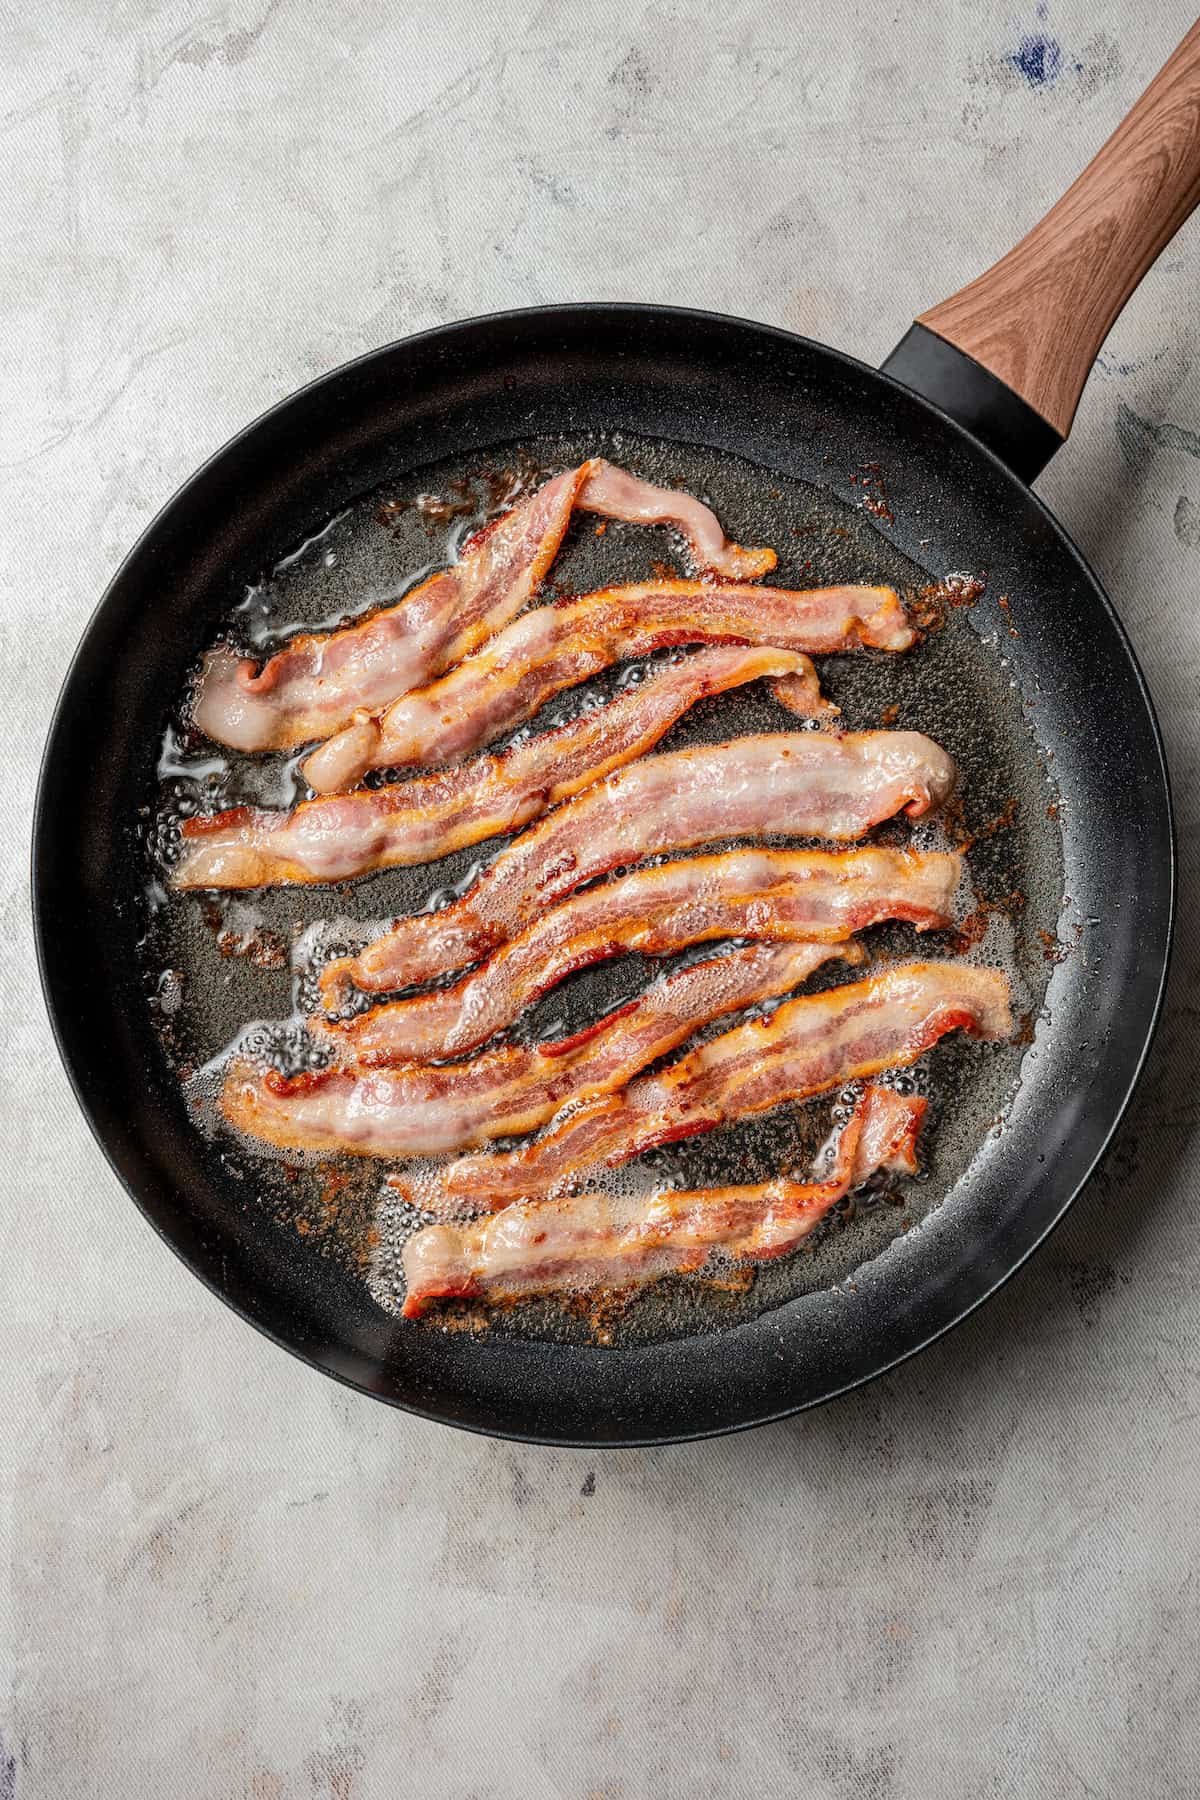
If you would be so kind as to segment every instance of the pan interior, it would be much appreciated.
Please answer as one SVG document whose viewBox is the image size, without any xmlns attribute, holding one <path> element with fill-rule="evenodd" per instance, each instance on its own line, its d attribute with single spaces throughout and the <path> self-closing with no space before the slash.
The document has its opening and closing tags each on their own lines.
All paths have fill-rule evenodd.
<svg viewBox="0 0 1200 1800">
<path fill-rule="evenodd" d="M 361 1390 L 445 1423 L 548 1443 L 634 1444 L 729 1431 L 814 1404 L 879 1373 L 951 1327 L 1019 1266 L 1074 1199 L 1127 1104 L 1159 1012 L 1172 922 L 1173 836 L 1161 740 L 1136 662 L 1102 589 L 1035 495 L 929 405 L 873 370 L 813 343 L 753 323 L 667 308 L 591 305 L 537 310 L 466 322 L 376 351 L 282 402 L 214 457 L 163 510 L 112 581 L 69 668 L 47 741 L 34 826 L 34 908 L 40 971 L 57 1040 L 80 1103 L 113 1168 L 155 1229 L 215 1293 L 280 1345 Z M 379 1307 L 337 1230 L 298 1234 L 294 1209 L 273 1207 L 259 1161 L 251 1169 L 198 1133 L 159 1033 L 196 999 L 166 979 L 166 1014 L 150 1012 L 144 977 L 172 966 L 164 946 L 144 954 L 146 834 L 162 799 L 155 765 L 189 670 L 257 579 L 336 514 L 383 485 L 400 497 L 524 447 L 548 454 L 629 444 L 718 502 L 735 536 L 753 538 L 756 497 L 800 483 L 805 506 L 828 511 L 849 533 L 869 524 L 870 570 L 884 574 L 889 543 L 918 571 L 986 573 L 989 587 L 975 609 L 888 675 L 887 692 L 920 681 L 913 717 L 962 758 L 967 803 L 994 817 L 981 784 L 1001 765 L 995 799 L 1018 793 L 1016 825 L 986 842 L 1029 887 L 1029 922 L 1074 946 L 1064 960 L 1041 964 L 1031 939 L 1016 954 L 1044 1005 L 1000 1129 L 984 1104 L 940 1107 L 929 1149 L 949 1159 L 956 1130 L 970 1157 L 960 1176 L 931 1174 L 926 1216 L 875 1255 L 856 1218 L 842 1235 L 855 1266 L 847 1280 L 733 1317 L 712 1294 L 693 1330 L 671 1317 L 605 1345 L 516 1336 L 513 1331 L 413 1330 Z M 289 981 L 233 957 L 204 965 L 238 994 L 227 1021 L 287 1011 Z M 1029 748 L 1029 804 L 1008 763 L 972 753 L 993 720 Z M 868 665 L 826 663 L 826 681 L 844 706 Z M 973 853 L 976 877 L 990 894 L 1006 889 L 1009 871 Z M 872 498 L 882 473 L 892 522 L 863 510 L 864 465 Z M 1037 746 L 1044 748 L 1059 817 L 1045 822 Z M 971 689 L 953 655 L 958 644 L 964 668 L 987 667 L 986 683 Z M 607 579 L 623 534 L 605 537 Z M 774 516 L 758 529 L 787 551 Z M 644 570 L 650 553 L 640 535 L 631 569 Z M 945 690 L 932 675 L 944 655 Z"/>
<path fill-rule="evenodd" d="M 478 1330 L 525 1339 L 646 1344 L 734 1327 L 846 1280 L 938 1209 L 947 1208 L 1012 1097 L 1056 956 L 1064 890 L 1062 836 L 1054 779 L 1014 674 L 1012 606 L 954 604 L 922 593 L 951 574 L 987 577 L 986 556 L 953 570 L 902 552 L 891 538 L 886 491 L 875 468 L 853 470 L 856 505 L 820 486 L 728 453 L 624 432 L 536 434 L 390 474 L 272 552 L 256 578 L 227 594 L 222 633 L 255 657 L 270 655 L 295 627 L 327 628 L 397 595 L 440 564 L 518 479 L 527 483 L 600 453 L 652 480 L 702 495 L 737 542 L 770 544 L 780 556 L 772 581 L 795 588 L 845 582 L 890 583 L 933 620 L 926 639 L 904 657 L 871 653 L 819 659 L 823 686 L 852 730 L 892 725 L 925 731 L 952 752 L 961 772 L 955 819 L 886 824 L 872 839 L 932 848 L 969 838 L 968 874 L 954 931 L 918 934 L 903 924 L 874 928 L 864 940 L 876 958 L 960 955 L 1006 966 L 1026 1029 L 1020 1043 L 990 1047 L 950 1038 L 895 1083 L 929 1096 L 920 1178 L 879 1184 L 845 1202 L 799 1254 L 756 1271 L 663 1282 L 603 1309 L 541 1301 L 482 1316 L 470 1307 L 447 1307 L 414 1331 Z M 188 732 L 186 683 L 175 696 L 159 747 L 155 801 L 136 826 L 143 845 L 130 902 L 142 911 L 142 984 L 163 1057 L 177 1080 L 202 1098 L 228 1045 L 249 1042 L 290 1068 L 308 1056 L 301 1020 L 312 995 L 311 956 L 364 940 L 371 922 L 422 909 L 461 888 L 500 844 L 477 845 L 430 865 L 380 873 L 343 888 L 282 889 L 225 897 L 172 894 L 163 877 L 182 814 L 240 803 L 289 805 L 306 793 L 294 758 L 237 756 Z M 380 1166 L 357 1159 L 311 1161 L 261 1153 L 217 1128 L 201 1153 L 230 1206 L 262 1209 L 292 1237 L 292 1255 L 365 1284 L 374 1304 L 393 1314 L 402 1295 L 398 1251 L 415 1217 L 381 1201 Z M 805 1168 L 849 1095 L 773 1113 L 647 1156 L 605 1182 L 627 1190 L 765 1180 L 784 1167 Z M 687 572 L 671 533 L 610 523 L 600 532 L 586 514 L 575 522 L 551 572 L 550 591 L 580 592 L 658 570 Z M 710 944 L 682 959 L 626 958 L 579 974 L 553 990 L 515 1027 L 513 1036 L 547 1038 L 574 1032 L 683 960 L 718 953 Z M 660 745 L 663 750 L 797 725 L 760 682 L 695 706 Z M 554 700 L 532 728 L 559 723 L 635 678 L 645 663 L 624 665 Z M 812 989 L 859 976 L 832 963 L 809 982 Z M 983 933 L 965 949 L 960 931 L 966 913 Z"/>
</svg>

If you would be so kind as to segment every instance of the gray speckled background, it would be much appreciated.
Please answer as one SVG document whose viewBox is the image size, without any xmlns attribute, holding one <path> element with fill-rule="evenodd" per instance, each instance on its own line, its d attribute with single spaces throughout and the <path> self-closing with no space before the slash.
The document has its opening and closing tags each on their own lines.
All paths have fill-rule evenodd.
<svg viewBox="0 0 1200 1800">
<path fill-rule="evenodd" d="M 1190 1795 L 1199 1791 L 1200 1596 L 1195 1569 L 1200 1448 L 1195 1043 L 1200 522 L 1200 226 L 1185 228 L 1112 333 L 1068 448 L 1040 485 L 1111 589 L 1146 667 L 1169 742 L 1182 826 L 1182 921 L 1168 1016 L 1140 1098 L 1102 1175 L 1036 1263 L 950 1340 L 860 1396 L 793 1423 L 699 1447 L 592 1457 L 494 1445 L 403 1418 L 319 1379 L 242 1326 L 184 1272 L 125 1200 L 78 1117 L 52 1050 L 33 971 L 25 887 L 27 823 L 44 726 L 64 661 L 122 552 L 180 480 L 244 421 L 313 374 L 391 337 L 493 307 L 586 297 L 670 300 L 743 313 L 879 358 L 918 309 L 991 259 L 1079 169 L 1192 20 L 1184 4 L 949 5 L 546 5 L 184 4 L 48 4 L 0 9 L 0 531 L 0 637 L 6 777 L 0 801 L 0 1117 L 4 1143 L 0 1339 L 6 1382 L 0 1492 L 12 1559 L 0 1595 L 0 1800 L 106 1795 L 217 1797 L 804 1795 L 808 1798 Z"/>
</svg>

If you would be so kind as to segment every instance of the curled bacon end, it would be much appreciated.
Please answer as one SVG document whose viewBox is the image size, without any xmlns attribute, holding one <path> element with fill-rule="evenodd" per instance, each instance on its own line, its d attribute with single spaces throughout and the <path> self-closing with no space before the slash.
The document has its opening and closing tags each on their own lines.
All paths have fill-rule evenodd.
<svg viewBox="0 0 1200 1800">
<path fill-rule="evenodd" d="M 534 1143 L 514 1151 L 465 1156 L 425 1176 L 393 1175 L 388 1182 L 416 1205 L 444 1216 L 463 1210 L 497 1211 L 518 1200 L 563 1192 L 592 1167 L 621 1164 L 653 1147 L 880 1073 L 914 1063 L 945 1034 L 958 1028 L 980 1038 L 1001 1039 L 1012 1033 L 1009 986 L 1003 971 L 948 962 L 898 964 L 867 979 L 784 1003 L 769 1021 L 739 1025 L 689 1053 L 657 1075 L 642 1076 L 623 1090 L 575 1107 Z"/>
<path fill-rule="evenodd" d="M 782 1177 L 765 1184 L 657 1193 L 636 1201 L 597 1193 L 525 1201 L 473 1225 L 433 1225 L 416 1232 L 404 1245 L 403 1260 L 407 1291 L 402 1315 L 415 1320 L 440 1298 L 516 1298 L 542 1292 L 624 1288 L 703 1267 L 715 1254 L 734 1263 L 758 1263 L 791 1253 L 844 1195 L 878 1170 L 915 1173 L 915 1145 L 928 1102 L 869 1085 L 831 1147 L 832 1165 L 822 1156 L 808 1182 Z"/>
<path fill-rule="evenodd" d="M 794 672 L 774 679 L 770 684 L 773 695 L 784 707 L 798 717 L 831 720 L 839 716 L 840 709 L 823 696 L 815 666 L 809 661 L 807 666 Z"/>
<path fill-rule="evenodd" d="M 679 970 L 652 985 L 642 996 L 586 1029 L 552 1044 L 504 1045 L 464 1063 L 329 1069 L 288 1077 L 241 1060 L 230 1068 L 220 1101 L 226 1120 L 241 1132 L 282 1148 L 385 1157 L 435 1154 L 538 1128 L 564 1106 L 610 1092 L 714 1019 L 791 991 L 828 959 L 861 962 L 863 953 L 857 945 L 802 944 L 748 947 Z"/>
<path fill-rule="evenodd" d="M 644 524 L 664 524 L 674 527 L 685 537 L 694 565 L 727 580 L 752 580 L 775 568 L 776 552 L 768 548 L 748 549 L 728 541 L 713 511 L 687 492 L 653 486 L 603 459 L 595 459 L 577 498 L 580 507 L 611 519 Z"/>
<path fill-rule="evenodd" d="M 356 786 L 371 769 L 387 765 L 380 755 L 382 733 L 379 719 L 361 711 L 350 724 L 330 737 L 313 751 L 300 767 L 309 786 L 318 794 L 345 792 Z"/>
<path fill-rule="evenodd" d="M 516 938 L 455 984 L 387 1003 L 341 1021 L 312 1019 L 308 1029 L 341 1060 L 428 1060 L 459 1055 L 478 1047 L 571 973 L 628 953 L 663 956 L 702 942 L 734 937 L 762 941 L 841 941 L 888 918 L 902 919 L 922 930 L 949 924 L 962 868 L 962 855 L 872 847 L 844 852 L 745 849 L 667 863 L 635 871 L 570 898 L 534 919 Z M 352 959 L 342 959 L 321 971 L 321 992 L 326 1004 L 335 1009 L 346 1003 Z"/>
</svg>

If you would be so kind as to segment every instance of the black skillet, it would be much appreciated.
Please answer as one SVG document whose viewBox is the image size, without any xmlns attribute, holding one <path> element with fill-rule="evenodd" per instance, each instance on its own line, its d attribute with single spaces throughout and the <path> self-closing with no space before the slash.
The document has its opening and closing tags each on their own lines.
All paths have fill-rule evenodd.
<svg viewBox="0 0 1200 1800">
<path fill-rule="evenodd" d="M 1196 28 L 1071 192 L 1006 260 L 912 329 L 880 373 L 807 340 L 745 321 L 650 306 L 577 306 L 514 312 L 438 329 L 351 362 L 280 404 L 213 457 L 160 513 L 115 577 L 89 626 L 64 683 L 45 753 L 34 828 L 34 900 L 40 969 L 57 1041 L 80 1103 L 113 1168 L 161 1235 L 215 1292 L 279 1344 L 361 1390 L 437 1420 L 517 1438 L 564 1443 L 649 1443 L 732 1430 L 805 1408 L 872 1377 L 936 1338 L 992 1293 L 1042 1241 L 1081 1189 L 1121 1118 L 1145 1059 L 1163 994 L 1172 923 L 1173 839 L 1167 772 L 1150 698 L 1118 618 L 1080 554 L 1028 486 L 1065 435 L 1093 355 L 1135 283 L 1196 202 L 1200 180 L 1200 28 Z M 1090 918 L 1088 952 L 1053 969 L 1048 1015 L 1001 1133 L 987 1135 L 961 1192 L 853 1282 L 707 1335 L 605 1347 L 458 1335 L 398 1326 L 342 1266 L 305 1255 L 290 1230 L 222 1179 L 187 1115 L 154 1033 L 137 966 L 141 915 L 131 896 L 129 822 L 154 799 L 153 760 L 171 698 L 238 587 L 380 476 L 539 435 L 623 432 L 736 455 L 768 469 L 847 492 L 844 472 L 875 464 L 887 472 L 892 541 L 926 569 L 987 569 L 990 595 L 1019 596 L 1020 634 L 1008 647 L 1013 676 L 1031 703 L 1038 740 L 1053 759 L 1067 888 L 1078 918 Z"/>
</svg>

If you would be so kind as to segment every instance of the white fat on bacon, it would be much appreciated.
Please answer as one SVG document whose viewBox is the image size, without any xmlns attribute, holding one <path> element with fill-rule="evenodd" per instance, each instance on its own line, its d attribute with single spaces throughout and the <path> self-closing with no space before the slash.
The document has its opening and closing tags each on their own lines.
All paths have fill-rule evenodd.
<svg viewBox="0 0 1200 1800">
<path fill-rule="evenodd" d="M 669 645 L 721 641 L 765 645 L 816 655 L 866 646 L 895 652 L 909 649 L 915 635 L 893 588 L 849 586 L 804 591 L 697 581 L 667 580 L 601 590 L 566 603 L 538 608 L 513 621 L 482 648 L 428 686 L 412 689 L 375 718 L 362 717 L 314 751 L 303 764 L 306 780 L 319 793 L 352 787 L 369 769 L 430 766 L 457 760 L 518 726 L 555 695 L 622 660 L 642 656 Z M 794 711 L 810 714 L 836 711 L 822 701 L 811 665 L 802 676 L 781 678 L 777 696 Z"/>
<path fill-rule="evenodd" d="M 886 919 L 902 919 L 922 930 L 949 924 L 962 868 L 961 855 L 875 847 L 843 852 L 743 849 L 640 869 L 572 897 L 536 917 L 517 937 L 459 982 L 381 1005 L 342 1021 L 314 1019 L 308 1028 L 342 1060 L 423 1060 L 460 1055 L 481 1045 L 572 972 L 628 953 L 661 956 L 719 938 L 837 942 Z M 346 999 L 347 965 L 344 961 L 322 971 L 322 991 L 328 1005 L 340 1005 Z"/>
<path fill-rule="evenodd" d="M 672 526 L 684 533 L 696 570 L 748 580 L 773 568 L 776 555 L 768 549 L 750 550 L 728 543 L 716 517 L 694 497 L 653 487 L 597 458 L 550 480 L 467 541 L 456 563 L 434 575 L 399 601 L 340 631 L 299 635 L 261 667 L 221 645 L 205 658 L 192 709 L 194 723 L 216 741 L 242 751 L 281 750 L 330 736 L 431 679 L 474 650 L 518 613 L 537 591 L 556 554 L 575 507 Z"/>
<path fill-rule="evenodd" d="M 660 1073 L 642 1076 L 620 1091 L 575 1106 L 530 1145 L 508 1152 L 464 1156 L 430 1172 L 393 1175 L 389 1183 L 418 1207 L 444 1215 L 464 1211 L 496 1211 L 519 1200 L 552 1196 L 570 1189 L 591 1169 L 623 1163 L 655 1147 L 706 1132 L 726 1123 L 913 1063 L 945 1033 L 960 1028 L 979 1038 L 1000 1039 L 1012 1033 L 1009 982 L 1001 970 L 952 961 L 899 964 L 854 983 L 785 1002 L 769 1019 L 737 1026 L 687 1054 Z"/>
<path fill-rule="evenodd" d="M 761 1263 L 793 1252 L 845 1195 L 880 1170 L 909 1174 L 916 1173 L 915 1141 L 928 1103 L 922 1098 L 902 1096 L 883 1086 L 869 1086 L 857 1103 L 851 1118 L 816 1160 L 812 1176 L 806 1181 L 783 1175 L 767 1183 L 683 1191 L 667 1190 L 638 1199 L 599 1192 L 521 1202 L 472 1225 L 428 1225 L 404 1243 L 405 1317 L 418 1318 L 439 1298 L 512 1299 L 548 1292 L 612 1291 L 703 1268 L 718 1253 L 725 1263 Z"/>
<path fill-rule="evenodd" d="M 461 1063 L 404 1065 L 382 1069 L 328 1069 L 290 1077 L 240 1061 L 231 1066 L 222 1090 L 221 1105 L 226 1121 L 248 1136 L 287 1149 L 386 1157 L 433 1155 L 539 1127 L 561 1108 L 613 1090 L 714 1019 L 790 991 L 828 960 L 862 961 L 857 945 L 800 944 L 746 947 L 678 971 L 658 981 L 633 1002 L 569 1038 L 542 1044 L 506 1045 Z"/>
<path fill-rule="evenodd" d="M 913 732 L 824 733 L 799 731 L 755 736 L 654 756 L 612 775 L 534 826 L 501 852 L 464 896 L 437 912 L 407 916 L 354 957 L 330 966 L 326 984 L 331 993 L 345 980 L 374 991 L 396 990 L 472 964 L 521 932 L 535 917 L 585 883 L 615 868 L 722 839 L 772 834 L 850 842 L 901 811 L 915 817 L 942 803 L 953 789 L 956 773 L 951 757 L 926 736 Z"/>
<path fill-rule="evenodd" d="M 383 868 L 428 862 L 486 838 L 512 832 L 651 749 L 696 701 L 763 677 L 815 677 L 805 656 L 770 648 L 723 646 L 704 650 L 657 670 L 639 686 L 543 735 L 450 769 L 376 789 L 309 800 L 287 813 L 241 807 L 184 821 L 181 854 L 170 879 L 176 888 L 246 888 L 272 885 L 319 884 L 350 879 Z"/>
</svg>

